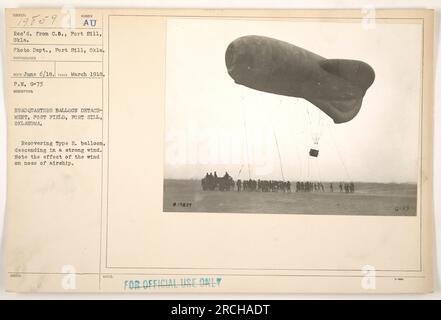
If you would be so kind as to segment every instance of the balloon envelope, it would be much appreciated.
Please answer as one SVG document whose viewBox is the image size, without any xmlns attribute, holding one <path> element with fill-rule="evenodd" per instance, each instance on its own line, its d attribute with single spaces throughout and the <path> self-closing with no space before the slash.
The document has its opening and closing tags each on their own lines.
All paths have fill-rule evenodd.
<svg viewBox="0 0 441 320">
<path fill-rule="evenodd" d="M 341 123 L 349 121 L 355 117 L 360 109 L 364 95 L 375 79 L 375 72 L 367 63 L 357 60 L 335 59 L 327 59 L 302 48 L 283 41 L 267 37 L 251 35 L 238 38 L 229 45 L 224 56 L 228 73 L 234 80 L 238 84 L 261 91 L 280 95 L 304 98 L 319 108 L 333 119 L 335 123 Z"/>
</svg>

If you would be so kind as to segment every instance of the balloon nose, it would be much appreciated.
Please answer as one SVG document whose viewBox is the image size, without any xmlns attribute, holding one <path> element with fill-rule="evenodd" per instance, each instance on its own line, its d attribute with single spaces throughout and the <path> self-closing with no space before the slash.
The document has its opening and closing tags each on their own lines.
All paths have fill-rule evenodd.
<svg viewBox="0 0 441 320">
<path fill-rule="evenodd" d="M 228 72 L 231 73 L 234 69 L 237 56 L 236 51 L 236 47 L 234 43 L 230 43 L 230 44 L 227 48 L 225 55 L 225 61 Z"/>
</svg>

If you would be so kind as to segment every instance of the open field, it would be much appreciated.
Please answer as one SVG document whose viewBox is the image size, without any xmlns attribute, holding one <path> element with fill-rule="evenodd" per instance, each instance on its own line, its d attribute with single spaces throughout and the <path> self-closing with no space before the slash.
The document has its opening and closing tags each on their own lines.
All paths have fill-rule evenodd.
<svg viewBox="0 0 441 320">
<path fill-rule="evenodd" d="M 398 216 L 415 216 L 417 201 L 417 184 L 355 183 L 355 193 L 342 193 L 335 191 L 338 184 L 334 183 L 334 193 L 329 192 L 328 183 L 325 184 L 326 192 L 293 192 L 289 193 L 277 192 L 243 192 L 231 191 L 227 192 L 215 191 L 202 191 L 200 181 L 194 180 L 165 180 L 164 181 L 164 193 L 163 206 L 164 212 L 208 212 L 231 213 L 265 213 L 288 214 L 321 214 L 344 215 L 375 215 Z M 295 181 L 292 185 L 295 189 Z"/>
</svg>

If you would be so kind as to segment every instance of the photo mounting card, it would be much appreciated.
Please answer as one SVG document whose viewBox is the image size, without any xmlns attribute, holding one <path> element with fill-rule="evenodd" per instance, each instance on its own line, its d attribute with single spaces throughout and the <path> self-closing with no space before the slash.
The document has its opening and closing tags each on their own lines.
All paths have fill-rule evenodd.
<svg viewBox="0 0 441 320">
<path fill-rule="evenodd" d="M 6 99 L 8 118 L 8 192 L 6 234 L 6 284 L 9 292 L 82 292 L 349 293 L 420 293 L 432 291 L 432 120 L 433 98 L 433 11 L 424 9 L 384 10 L 232 10 L 118 9 L 6 9 Z"/>
</svg>

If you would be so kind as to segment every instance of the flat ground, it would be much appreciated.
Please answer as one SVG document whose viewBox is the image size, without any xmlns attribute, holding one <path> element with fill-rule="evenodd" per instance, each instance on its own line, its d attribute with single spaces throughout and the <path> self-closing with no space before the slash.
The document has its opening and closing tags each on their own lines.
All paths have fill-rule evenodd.
<svg viewBox="0 0 441 320">
<path fill-rule="evenodd" d="M 215 191 L 202 191 L 200 181 L 194 180 L 164 180 L 164 192 L 163 207 L 165 212 L 210 212 L 233 213 L 266 213 L 289 214 L 321 214 L 344 215 L 381 215 L 412 216 L 416 215 L 417 193 L 417 184 L 411 184 L 355 183 L 355 193 L 349 194 L 337 192 L 329 192 L 328 183 L 324 184 L 327 191 L 323 192 L 298 193 L 294 192 L 289 193 L 277 192 L 243 192 L 231 191 L 227 192 Z M 338 189 L 338 184 L 334 182 L 334 190 Z"/>
</svg>

